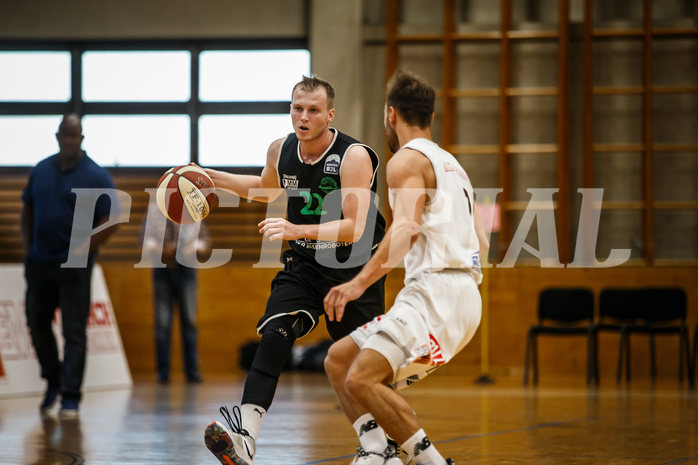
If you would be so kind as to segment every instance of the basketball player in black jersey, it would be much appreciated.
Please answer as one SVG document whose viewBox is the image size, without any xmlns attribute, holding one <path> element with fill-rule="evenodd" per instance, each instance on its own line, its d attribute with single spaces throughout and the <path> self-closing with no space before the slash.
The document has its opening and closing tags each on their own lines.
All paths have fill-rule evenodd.
<svg viewBox="0 0 698 465">
<path fill-rule="evenodd" d="M 260 232 L 272 240 L 288 240 L 291 248 L 283 253 L 284 267 L 274 278 L 265 313 L 256 327 L 261 339 L 245 384 L 240 408 L 233 407 L 233 419 L 225 406 L 221 410 L 231 429 L 216 421 L 208 425 L 205 435 L 206 445 L 223 465 L 252 465 L 257 437 L 265 415 L 272 402 L 280 373 L 296 339 L 312 331 L 321 317 L 325 318 L 327 329 L 332 340 L 338 340 L 384 311 L 384 280 L 379 280 L 348 308 L 341 322 L 330 321 L 325 317 L 323 299 L 331 287 L 348 281 L 356 275 L 383 237 L 386 223 L 378 211 L 374 197 L 379 158 L 371 148 L 330 127 L 335 111 L 333 107 L 334 89 L 329 83 L 316 77 L 306 77 L 293 88 L 291 110 L 294 132 L 271 143 L 261 176 L 238 175 L 207 169 L 217 189 L 227 189 L 246 199 L 254 188 L 269 190 L 269 203 L 284 191 L 288 197 L 287 218 L 267 218 L 259 224 Z"/>
</svg>

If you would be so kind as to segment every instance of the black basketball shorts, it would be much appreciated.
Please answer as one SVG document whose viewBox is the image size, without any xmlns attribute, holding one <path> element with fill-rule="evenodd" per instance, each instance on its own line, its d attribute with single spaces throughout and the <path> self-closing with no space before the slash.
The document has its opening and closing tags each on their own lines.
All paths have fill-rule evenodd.
<svg viewBox="0 0 698 465">
<path fill-rule="evenodd" d="M 261 335 L 264 327 L 271 319 L 287 315 L 297 315 L 303 317 L 304 326 L 299 337 L 303 337 L 315 328 L 320 319 L 324 316 L 329 335 L 335 341 L 349 334 L 357 327 L 370 321 L 375 317 L 384 313 L 385 308 L 384 297 L 384 277 L 370 286 L 360 298 L 347 304 L 343 317 L 340 322 L 328 320 L 324 311 L 323 300 L 332 287 L 350 281 L 362 268 L 335 269 L 322 266 L 289 250 L 283 253 L 284 270 L 278 272 L 271 284 L 271 293 L 268 300 L 264 316 L 258 321 L 257 332 Z"/>
</svg>

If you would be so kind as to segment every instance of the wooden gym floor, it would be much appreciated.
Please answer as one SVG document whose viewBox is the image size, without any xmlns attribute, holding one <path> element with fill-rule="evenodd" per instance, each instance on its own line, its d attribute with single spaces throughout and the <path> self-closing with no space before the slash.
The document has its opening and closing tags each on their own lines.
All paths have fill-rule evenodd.
<svg viewBox="0 0 698 465">
<path fill-rule="evenodd" d="M 613 464 L 617 465 L 698 463 L 698 405 L 696 393 L 672 379 L 664 379 L 653 385 L 642 379 L 635 379 L 630 386 L 618 387 L 609 381 L 597 389 L 586 389 L 583 379 L 551 379 L 545 375 L 537 388 L 523 388 L 520 376 L 496 379 L 493 385 L 482 385 L 448 367 L 403 392 L 416 411 L 424 428 L 445 456 L 453 458 L 457 464 Z M 244 377 L 243 373 L 215 379 L 209 377 L 201 385 L 188 385 L 177 380 L 166 386 L 157 385 L 150 377 L 136 378 L 132 389 L 85 393 L 79 420 L 42 419 L 38 413 L 39 395 L 0 399 L 0 463 L 16 465 L 35 464 L 47 465 L 66 464 L 218 464 L 203 444 L 203 431 L 209 420 L 223 421 L 217 409 L 224 404 L 231 406 L 240 399 Z M 284 373 L 258 442 L 257 465 L 349 464 L 357 441 L 355 433 L 342 414 L 324 374 Z"/>
</svg>

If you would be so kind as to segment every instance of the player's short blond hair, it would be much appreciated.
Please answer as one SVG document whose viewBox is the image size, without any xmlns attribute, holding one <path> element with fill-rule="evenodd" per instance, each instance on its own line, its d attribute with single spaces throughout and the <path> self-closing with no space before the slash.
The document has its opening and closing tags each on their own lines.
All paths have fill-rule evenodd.
<svg viewBox="0 0 698 465">
<path fill-rule="evenodd" d="M 295 85 L 292 92 L 292 97 L 296 90 L 302 90 L 306 92 L 312 92 L 321 88 L 325 89 L 327 100 L 327 109 L 333 109 L 333 103 L 335 96 L 335 91 L 332 85 L 328 81 L 313 75 L 309 76 L 303 76 L 303 79 Z"/>
</svg>

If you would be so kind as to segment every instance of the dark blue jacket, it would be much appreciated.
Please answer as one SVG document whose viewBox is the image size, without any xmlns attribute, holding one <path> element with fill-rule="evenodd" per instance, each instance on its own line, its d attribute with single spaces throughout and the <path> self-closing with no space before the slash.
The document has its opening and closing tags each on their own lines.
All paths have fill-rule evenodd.
<svg viewBox="0 0 698 465">
<path fill-rule="evenodd" d="M 75 214 L 76 196 L 72 189 L 79 188 L 116 189 L 108 172 L 84 154 L 76 165 L 62 172 L 57 154 L 40 161 L 30 172 L 28 183 L 21 198 L 26 206 L 33 208 L 33 221 L 32 242 L 28 257 L 36 262 L 60 264 L 67 260 Z M 108 217 L 112 208 L 116 214 L 120 208 L 118 203 L 112 207 L 110 196 L 103 195 L 97 200 L 91 228 L 94 228 L 101 219 Z M 96 253 L 90 255 L 90 264 L 94 261 Z"/>
</svg>

